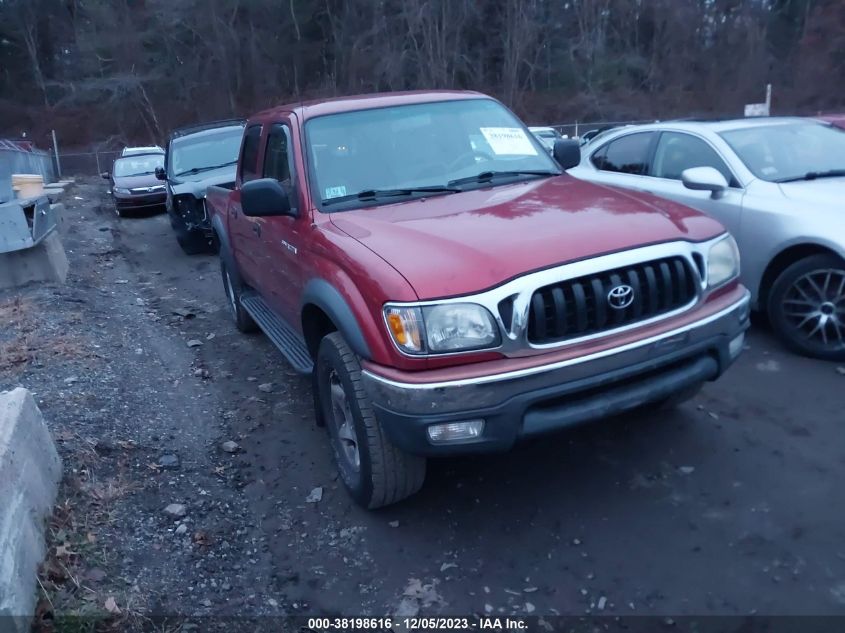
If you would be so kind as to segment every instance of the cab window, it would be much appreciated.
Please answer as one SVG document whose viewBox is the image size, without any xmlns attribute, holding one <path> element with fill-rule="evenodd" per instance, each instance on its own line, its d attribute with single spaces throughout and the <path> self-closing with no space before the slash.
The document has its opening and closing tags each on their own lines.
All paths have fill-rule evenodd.
<svg viewBox="0 0 845 633">
<path fill-rule="evenodd" d="M 591 159 L 596 168 L 605 171 L 638 175 L 648 175 L 649 151 L 654 135 L 651 131 L 626 135 L 609 142 L 594 154 Z"/>
<path fill-rule="evenodd" d="M 263 178 L 273 178 L 285 187 L 291 202 L 291 207 L 295 208 L 295 197 L 293 193 L 294 185 L 292 159 L 290 148 L 290 135 L 287 127 L 282 124 L 274 124 L 268 133 L 264 156 L 263 173 Z"/>
<path fill-rule="evenodd" d="M 682 172 L 687 169 L 697 167 L 711 167 L 719 171 L 732 186 L 737 186 L 737 182 L 726 164 L 711 146 L 703 140 L 689 134 L 674 132 L 664 132 L 659 139 L 655 153 L 652 175 L 656 177 L 676 180 L 680 180 Z"/>
</svg>

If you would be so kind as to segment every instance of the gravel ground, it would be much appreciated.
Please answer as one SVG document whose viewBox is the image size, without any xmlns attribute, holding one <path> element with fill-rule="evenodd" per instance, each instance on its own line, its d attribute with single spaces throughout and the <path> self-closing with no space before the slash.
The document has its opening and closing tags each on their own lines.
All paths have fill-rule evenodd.
<svg viewBox="0 0 845 633">
<path fill-rule="evenodd" d="M 215 256 L 187 257 L 180 252 L 164 215 L 119 220 L 109 209 L 101 181 L 80 180 L 66 196 L 68 229 L 63 237 L 72 268 L 65 286 L 34 286 L 0 295 L 0 390 L 22 385 L 34 391 L 65 459 L 65 476 L 49 533 L 51 552 L 42 574 L 41 622 L 71 614 L 99 614 L 121 630 L 142 625 L 150 616 L 255 616 L 297 614 L 631 614 L 642 615 L 845 614 L 845 507 L 842 502 L 845 369 L 785 353 L 762 327 L 754 326 L 744 356 L 724 378 L 676 412 L 621 417 L 527 444 L 506 455 L 432 461 L 424 491 L 401 504 L 371 513 L 353 505 L 335 476 L 324 431 L 314 425 L 310 381 L 296 375 L 265 337 L 240 335 L 228 319 Z"/>
</svg>

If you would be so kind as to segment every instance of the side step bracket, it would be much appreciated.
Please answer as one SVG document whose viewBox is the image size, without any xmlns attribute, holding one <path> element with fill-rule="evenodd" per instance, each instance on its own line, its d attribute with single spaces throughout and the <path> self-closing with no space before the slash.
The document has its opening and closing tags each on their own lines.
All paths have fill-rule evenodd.
<svg viewBox="0 0 845 633">
<path fill-rule="evenodd" d="M 303 340 L 285 321 L 278 317 L 259 295 L 253 292 L 245 292 L 240 299 L 241 304 L 262 330 L 286 358 L 296 371 L 305 374 L 310 374 L 313 370 L 313 361 Z"/>
</svg>

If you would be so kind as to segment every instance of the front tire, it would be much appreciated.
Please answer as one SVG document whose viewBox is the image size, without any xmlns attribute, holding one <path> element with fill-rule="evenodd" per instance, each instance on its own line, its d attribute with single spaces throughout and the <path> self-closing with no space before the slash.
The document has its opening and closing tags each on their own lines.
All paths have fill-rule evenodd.
<svg viewBox="0 0 845 633">
<path fill-rule="evenodd" d="M 372 509 L 395 503 L 417 492 L 425 480 L 426 458 L 406 453 L 391 443 L 375 416 L 361 380 L 361 370 L 358 358 L 338 332 L 333 332 L 322 339 L 319 347 L 316 368 L 317 401 L 329 432 L 334 459 L 342 480 L 353 499 L 363 507 Z"/>
<path fill-rule="evenodd" d="M 767 311 L 772 328 L 787 346 L 800 354 L 821 359 L 839 361 L 845 360 L 845 261 L 833 254 L 819 254 L 802 259 L 786 268 L 776 279 L 769 293 Z"/>
<path fill-rule="evenodd" d="M 184 220 L 173 213 L 169 212 L 171 224 L 175 232 L 177 241 L 185 254 L 192 255 L 207 253 L 211 252 L 211 246 L 210 241 L 201 230 L 189 229 Z"/>
</svg>

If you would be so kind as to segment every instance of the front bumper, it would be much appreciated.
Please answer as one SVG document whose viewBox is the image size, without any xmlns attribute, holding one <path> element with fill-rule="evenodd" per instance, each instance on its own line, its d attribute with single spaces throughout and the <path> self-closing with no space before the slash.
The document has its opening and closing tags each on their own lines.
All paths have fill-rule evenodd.
<svg viewBox="0 0 845 633">
<path fill-rule="evenodd" d="M 114 194 L 114 199 L 116 207 L 121 210 L 141 209 L 165 205 L 166 201 L 166 193 L 164 191 L 151 194 L 123 195 Z"/>
<path fill-rule="evenodd" d="M 740 299 L 712 314 L 668 331 L 596 352 L 551 363 L 497 374 L 437 382 L 404 381 L 379 375 L 375 367 L 369 364 L 362 373 L 364 384 L 382 426 L 392 442 L 407 452 L 431 456 L 508 450 L 519 439 L 572 426 L 623 412 L 651 402 L 656 402 L 703 381 L 715 380 L 729 367 L 741 350 L 743 333 L 749 326 L 749 293 L 743 289 Z M 430 425 L 484 419 L 484 431 L 478 438 L 439 444 L 430 442 L 427 430 Z"/>
</svg>

